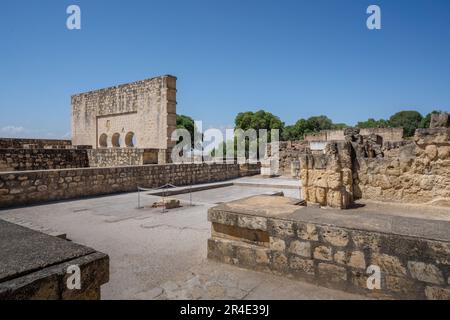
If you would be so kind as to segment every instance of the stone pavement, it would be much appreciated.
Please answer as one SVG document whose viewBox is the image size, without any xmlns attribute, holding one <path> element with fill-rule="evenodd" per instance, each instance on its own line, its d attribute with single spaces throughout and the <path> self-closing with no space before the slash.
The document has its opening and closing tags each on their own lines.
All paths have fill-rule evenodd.
<svg viewBox="0 0 450 320">
<path fill-rule="evenodd" d="M 186 273 L 168 281 L 164 282 L 160 285 L 146 292 L 141 292 L 134 296 L 135 299 L 179 299 L 202 300 L 221 300 L 225 299 L 238 300 L 280 299 L 287 300 L 330 300 L 334 299 L 349 300 L 358 300 L 367 298 L 359 295 L 347 293 L 340 291 L 317 286 L 313 284 L 302 282 L 271 274 L 244 269 L 211 261 L 204 261 L 203 263 Z"/>
<path fill-rule="evenodd" d="M 170 291 L 170 280 L 185 290 L 185 295 L 222 298 L 230 295 L 236 298 L 273 298 L 314 299 L 318 297 L 339 299 L 349 297 L 341 292 L 323 288 L 309 291 L 310 285 L 284 278 L 209 262 L 205 260 L 206 255 L 207 241 L 210 235 L 210 225 L 207 220 L 207 210 L 216 204 L 258 194 L 270 194 L 286 190 L 275 185 L 267 188 L 243 186 L 231 186 L 192 193 L 193 207 L 188 206 L 190 195 L 184 194 L 173 196 L 181 201 L 183 207 L 162 212 L 160 208 L 148 208 L 153 203 L 161 198 L 141 193 L 143 209 L 137 209 L 137 192 L 60 202 L 42 205 L 4 210 L 0 210 L 0 219 L 30 224 L 43 230 L 51 229 L 67 234 L 67 238 L 105 253 L 110 256 L 110 281 L 102 287 L 102 299 L 166 298 L 174 298 L 182 292 L 175 287 Z M 229 291 L 222 294 L 212 284 L 224 277 L 231 277 L 228 283 Z M 196 288 L 197 279 L 202 284 L 204 291 L 189 293 L 189 286 Z M 242 279 L 254 279 L 250 287 L 242 285 Z M 167 289 L 158 294 L 163 286 Z M 251 291 L 256 287 L 261 289 Z"/>
</svg>

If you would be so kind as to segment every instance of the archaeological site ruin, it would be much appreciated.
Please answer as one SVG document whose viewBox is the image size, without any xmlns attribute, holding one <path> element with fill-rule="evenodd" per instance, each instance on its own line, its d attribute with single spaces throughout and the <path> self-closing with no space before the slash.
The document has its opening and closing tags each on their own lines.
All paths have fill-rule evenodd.
<svg viewBox="0 0 450 320">
<path fill-rule="evenodd" d="M 257 163 L 209 161 L 188 163 L 171 163 L 171 152 L 177 142 L 170 139 L 176 127 L 177 77 L 166 75 L 79 94 L 71 96 L 72 140 L 57 140 L 0 138 L 0 299 L 98 299 L 103 298 L 158 299 L 241 298 L 249 295 L 245 288 L 216 285 L 213 291 L 209 286 L 218 272 L 229 265 L 236 274 L 253 270 L 263 279 L 273 277 L 299 286 L 312 285 L 335 297 L 421 299 L 450 299 L 450 119 L 448 113 L 432 114 L 430 128 L 416 130 L 413 138 L 404 139 L 402 128 L 390 128 L 329 130 L 306 135 L 304 140 L 284 141 L 274 145 L 279 149 Z M 81 270 L 81 287 L 71 289 L 66 286 L 69 276 L 66 269 L 75 264 Z M 195 277 L 175 282 L 175 274 L 186 273 L 188 267 L 215 268 Z M 378 269 L 380 278 L 371 282 Z M 171 247 L 173 255 L 162 247 Z"/>
</svg>

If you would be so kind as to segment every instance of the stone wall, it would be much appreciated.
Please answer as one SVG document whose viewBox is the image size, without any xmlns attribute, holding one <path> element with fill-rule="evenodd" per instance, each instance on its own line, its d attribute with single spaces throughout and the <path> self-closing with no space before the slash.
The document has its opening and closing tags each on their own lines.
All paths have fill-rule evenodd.
<svg viewBox="0 0 450 320">
<path fill-rule="evenodd" d="M 359 198 L 389 201 L 415 203 L 426 203 L 438 205 L 450 206 L 450 128 L 438 128 L 434 129 L 417 129 L 413 142 L 397 147 L 383 147 L 383 157 L 372 158 L 358 157 L 357 162 L 358 167 L 355 176 L 355 195 Z"/>
<path fill-rule="evenodd" d="M 204 164 L 180 164 L 133 166 L 109 168 L 95 168 L 31 171 L 0 173 L 0 207 L 6 207 L 32 204 L 42 202 L 61 200 L 123 192 L 137 191 L 137 186 L 149 188 L 158 187 L 168 183 L 179 186 L 193 184 L 221 181 L 248 175 L 259 174 L 260 170 L 258 164 Z"/>
<path fill-rule="evenodd" d="M 448 240 L 431 239 L 385 231 L 380 231 L 387 217 L 382 215 L 373 225 L 378 231 L 371 230 L 366 229 L 370 224 L 365 217 L 356 216 L 344 223 L 346 215 L 319 209 L 308 213 L 309 208 L 297 209 L 285 199 L 278 208 L 260 205 L 249 205 L 251 199 L 220 205 L 209 210 L 208 219 L 211 223 L 211 237 L 208 241 L 208 258 L 221 262 L 255 270 L 269 272 L 307 281 L 323 286 L 366 295 L 377 298 L 425 299 L 450 299 L 450 244 Z M 370 290 L 366 284 L 370 273 L 367 268 L 372 265 L 379 267 L 381 272 L 380 289 Z M 428 220 L 428 226 L 432 229 L 450 230 L 447 222 L 435 221 L 433 228 Z M 272 196 L 273 200 L 259 197 L 255 203 L 272 203 L 281 201 Z M 412 221 L 404 221 L 404 225 L 410 225 Z"/>
<path fill-rule="evenodd" d="M 302 195 L 303 199 L 310 203 L 316 203 L 322 206 L 326 206 L 338 208 L 347 208 L 353 203 L 353 181 L 352 177 L 353 169 L 351 144 L 344 142 L 333 142 L 326 145 L 325 153 L 321 154 L 304 153 L 300 157 L 300 175 L 302 182 Z"/>
<path fill-rule="evenodd" d="M 301 178 L 303 186 L 303 198 L 309 202 L 325 206 L 348 208 L 354 199 L 362 198 L 383 201 L 422 203 L 445 206 L 450 206 L 450 128 L 435 128 L 433 129 L 418 129 L 413 141 L 404 141 L 396 143 L 390 142 L 381 143 L 381 139 L 378 135 L 364 136 L 349 129 L 349 133 L 346 137 L 347 141 L 328 143 L 325 153 L 321 155 L 306 153 L 301 156 Z"/>
<path fill-rule="evenodd" d="M 360 130 L 360 135 L 370 135 L 375 134 L 381 137 L 384 142 L 401 141 L 403 138 L 403 128 L 364 128 Z M 344 128 L 343 130 L 323 130 L 318 133 L 314 133 L 305 135 L 305 141 L 341 141 L 345 140 Z"/>
<path fill-rule="evenodd" d="M 87 150 L 67 149 L 0 149 L 0 172 L 11 171 L 38 170 L 58 169 L 69 168 L 78 168 L 89 167 L 89 163 L 87 154 Z"/>
<path fill-rule="evenodd" d="M 87 150 L 89 161 L 89 167 L 104 167 L 127 166 L 132 166 L 150 164 L 158 164 L 158 155 L 160 152 L 160 150 L 150 149 L 128 148 L 107 148 L 103 149 L 97 149 Z"/>
<path fill-rule="evenodd" d="M 279 171 L 281 175 L 290 177 L 299 178 L 299 158 L 300 154 L 305 152 L 305 150 L 308 146 L 308 143 L 304 141 L 281 141 L 279 144 Z"/>
<path fill-rule="evenodd" d="M 172 132 L 176 127 L 176 78 L 168 75 L 126 84 L 79 94 L 72 96 L 72 141 L 74 145 L 91 145 L 95 148 L 112 146 L 119 147 L 133 147 L 155 149 L 165 149 L 173 147 L 174 143 L 170 138 Z"/>
<path fill-rule="evenodd" d="M 30 139 L 8 138 L 0 138 L 0 149 L 4 149 L 9 148 L 13 149 L 28 148 L 65 148 L 71 146 L 71 140 L 63 140 L 41 139 Z"/>
</svg>

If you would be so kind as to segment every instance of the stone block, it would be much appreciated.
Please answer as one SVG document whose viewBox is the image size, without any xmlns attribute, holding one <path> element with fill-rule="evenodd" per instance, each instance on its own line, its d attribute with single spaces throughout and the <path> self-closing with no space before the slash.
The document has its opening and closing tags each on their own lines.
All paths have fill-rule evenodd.
<svg viewBox="0 0 450 320">
<path fill-rule="evenodd" d="M 430 264 L 422 263 L 424 262 L 408 261 L 408 268 L 410 272 L 412 277 L 415 279 L 429 283 L 441 285 L 445 283 L 445 281 L 442 273 L 437 266 Z"/>
<path fill-rule="evenodd" d="M 344 247 L 348 244 L 349 240 L 349 236 L 348 232 L 343 229 L 339 228 L 329 227 L 321 227 L 320 229 L 321 235 L 324 241 L 334 246 L 343 247 Z"/>
<path fill-rule="evenodd" d="M 304 257 L 311 257 L 311 246 L 309 242 L 301 242 L 297 240 L 295 240 L 290 243 L 289 249 L 288 251 L 293 254 Z"/>
<path fill-rule="evenodd" d="M 346 282 L 347 280 L 347 272 L 345 268 L 330 264 L 323 263 L 319 263 L 318 266 L 318 271 L 319 277 L 323 279 L 328 282 L 335 282 L 333 283 Z"/>
<path fill-rule="evenodd" d="M 398 257 L 392 256 L 385 254 L 379 254 L 377 253 L 373 255 L 372 260 L 372 264 L 376 265 L 380 267 L 381 271 L 391 275 L 395 275 L 406 276 L 406 269 Z"/>
<path fill-rule="evenodd" d="M 324 246 L 319 246 L 314 249 L 314 253 L 313 255 L 314 259 L 326 261 L 330 261 L 333 259 L 332 254 L 332 250 L 330 247 Z"/>
<path fill-rule="evenodd" d="M 304 259 L 296 256 L 291 256 L 289 259 L 289 265 L 290 269 L 294 272 L 298 272 L 303 273 L 309 275 L 314 275 L 314 264 L 313 260 L 308 259 Z"/>
</svg>

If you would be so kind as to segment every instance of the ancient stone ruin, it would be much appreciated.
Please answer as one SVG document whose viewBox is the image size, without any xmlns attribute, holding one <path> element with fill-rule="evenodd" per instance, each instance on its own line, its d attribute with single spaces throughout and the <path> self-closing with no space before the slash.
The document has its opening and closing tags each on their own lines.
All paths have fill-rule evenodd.
<svg viewBox="0 0 450 320">
<path fill-rule="evenodd" d="M 450 206 L 450 130 L 447 126 L 436 127 L 437 123 L 445 125 L 448 118 L 445 114 L 435 116 L 441 120 L 433 122 L 430 129 L 417 129 L 413 140 L 405 140 L 397 142 L 384 142 L 381 136 L 373 134 L 367 136 L 361 135 L 358 129 L 345 129 L 345 141 L 328 142 L 323 153 L 314 153 L 309 150 L 300 156 L 300 174 L 303 186 L 303 198 L 311 203 L 338 208 L 349 208 L 356 199 L 368 199 L 384 201 L 437 204 Z"/>
</svg>

